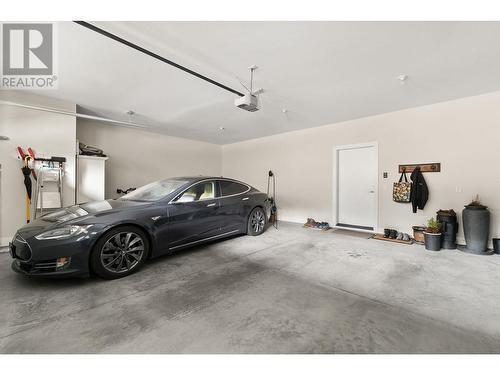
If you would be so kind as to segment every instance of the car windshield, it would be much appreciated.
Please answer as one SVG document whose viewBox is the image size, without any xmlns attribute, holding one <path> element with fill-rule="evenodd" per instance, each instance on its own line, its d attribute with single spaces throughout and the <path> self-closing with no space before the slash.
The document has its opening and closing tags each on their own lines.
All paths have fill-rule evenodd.
<svg viewBox="0 0 500 375">
<path fill-rule="evenodd" d="M 117 199 L 121 200 L 146 201 L 155 201 L 159 200 L 163 198 L 188 182 L 189 181 L 183 180 L 179 180 L 173 179 L 171 180 L 166 180 L 158 181 L 142 186 L 131 192 Z"/>
</svg>

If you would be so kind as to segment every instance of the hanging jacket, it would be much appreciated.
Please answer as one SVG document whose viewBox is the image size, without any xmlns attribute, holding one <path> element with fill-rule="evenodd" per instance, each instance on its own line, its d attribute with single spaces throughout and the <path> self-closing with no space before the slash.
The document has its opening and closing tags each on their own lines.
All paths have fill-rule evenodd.
<svg viewBox="0 0 500 375">
<path fill-rule="evenodd" d="M 425 206 L 426 202 L 427 202 L 429 193 L 428 188 L 422 173 L 420 167 L 416 167 L 412 173 L 410 178 L 412 182 L 410 200 L 412 204 L 413 213 L 417 213 L 417 208 L 422 210 Z"/>
</svg>

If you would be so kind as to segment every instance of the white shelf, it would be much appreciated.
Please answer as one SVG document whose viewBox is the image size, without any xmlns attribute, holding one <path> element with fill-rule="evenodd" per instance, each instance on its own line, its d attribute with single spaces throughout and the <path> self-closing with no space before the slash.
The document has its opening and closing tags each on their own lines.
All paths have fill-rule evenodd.
<svg viewBox="0 0 500 375">
<path fill-rule="evenodd" d="M 103 161 L 105 161 L 109 159 L 108 157 L 91 156 L 89 155 L 77 155 L 77 158 L 86 159 L 105 160 Z"/>
</svg>

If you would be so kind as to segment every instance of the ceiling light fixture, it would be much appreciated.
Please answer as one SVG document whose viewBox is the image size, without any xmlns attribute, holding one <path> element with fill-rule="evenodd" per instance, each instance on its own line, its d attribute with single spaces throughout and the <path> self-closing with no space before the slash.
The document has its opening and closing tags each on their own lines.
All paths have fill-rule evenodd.
<svg viewBox="0 0 500 375">
<path fill-rule="evenodd" d="M 404 74 L 400 74 L 398 77 L 399 81 L 403 84 L 407 81 L 408 77 L 408 75 Z"/>
<path fill-rule="evenodd" d="M 126 113 L 126 114 L 128 118 L 129 123 L 133 123 L 133 117 L 135 114 L 136 113 L 132 110 L 128 110 Z"/>
<path fill-rule="evenodd" d="M 225 127 L 221 126 L 217 129 L 220 131 L 224 131 L 227 129 Z"/>
</svg>

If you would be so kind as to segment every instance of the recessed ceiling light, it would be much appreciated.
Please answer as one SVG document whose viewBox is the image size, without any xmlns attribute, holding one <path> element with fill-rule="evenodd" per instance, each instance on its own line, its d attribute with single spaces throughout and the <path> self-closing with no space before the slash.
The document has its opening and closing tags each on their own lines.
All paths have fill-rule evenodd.
<svg viewBox="0 0 500 375">
<path fill-rule="evenodd" d="M 223 131 L 227 129 L 226 128 L 222 126 L 221 125 L 218 129 L 219 131 Z"/>
<path fill-rule="evenodd" d="M 400 74 L 398 77 L 399 80 L 404 83 L 408 78 L 408 75 L 404 74 Z"/>
<path fill-rule="evenodd" d="M 288 109 L 284 108 L 283 110 L 282 108 L 282 113 L 286 114 L 288 111 Z"/>
<path fill-rule="evenodd" d="M 135 115 L 135 112 L 133 110 L 129 110 L 125 113 L 130 116 L 132 115 Z"/>
</svg>

